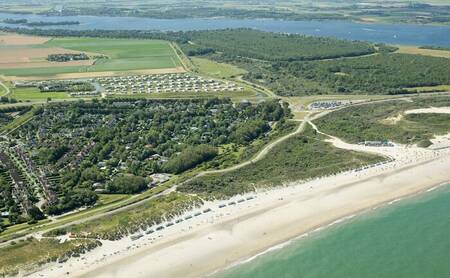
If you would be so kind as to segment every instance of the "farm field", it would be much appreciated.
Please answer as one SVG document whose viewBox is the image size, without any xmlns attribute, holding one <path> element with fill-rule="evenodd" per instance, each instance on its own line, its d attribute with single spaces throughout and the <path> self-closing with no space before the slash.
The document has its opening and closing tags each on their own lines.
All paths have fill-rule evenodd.
<svg viewBox="0 0 450 278">
<path fill-rule="evenodd" d="M 169 42 L 157 40 L 139 40 L 84 38 L 62 38 L 50 39 L 15 35 L 11 36 L 2 35 L 0 39 L 2 50 L 0 54 L 0 73 L 11 78 L 34 77 L 44 76 L 49 78 L 63 74 L 79 74 L 83 78 L 83 73 L 100 72 L 119 72 L 169 69 L 169 71 L 176 69 L 181 70 L 181 64 L 176 54 L 173 50 Z M 90 56 L 90 60 L 59 62 L 53 62 L 47 61 L 47 56 L 51 54 L 78 54 L 83 53 Z"/>
<path fill-rule="evenodd" d="M 450 58 L 450 51 L 446 50 L 430 49 L 422 48 L 415 46 L 398 46 L 398 53 L 411 54 L 421 55 L 428 56 L 437 57 Z"/>
</svg>

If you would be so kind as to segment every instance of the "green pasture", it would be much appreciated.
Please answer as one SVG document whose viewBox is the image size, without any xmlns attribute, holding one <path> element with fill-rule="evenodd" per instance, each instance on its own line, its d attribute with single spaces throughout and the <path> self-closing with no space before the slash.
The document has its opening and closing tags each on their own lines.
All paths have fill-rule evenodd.
<svg viewBox="0 0 450 278">
<path fill-rule="evenodd" d="M 72 50 L 85 52 L 93 56 L 97 55 L 106 57 L 97 59 L 93 65 L 89 66 L 46 67 L 28 68 L 0 69 L 0 74 L 8 76 L 50 76 L 59 74 L 91 72 L 144 70 L 150 69 L 172 68 L 181 66 L 179 59 L 171 46 L 169 42 L 158 40 L 106 39 L 98 38 L 55 38 L 38 47 L 59 47 Z"/>
</svg>

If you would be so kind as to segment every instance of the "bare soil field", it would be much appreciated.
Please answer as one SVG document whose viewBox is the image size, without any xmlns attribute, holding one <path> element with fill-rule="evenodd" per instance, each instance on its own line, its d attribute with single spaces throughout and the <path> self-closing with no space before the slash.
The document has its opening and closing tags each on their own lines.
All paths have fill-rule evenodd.
<svg viewBox="0 0 450 278">
<path fill-rule="evenodd" d="M 0 63 L 11 63 L 30 62 L 42 60 L 45 60 L 49 54 L 63 54 L 67 53 L 74 54 L 80 53 L 79 51 L 75 51 L 67 49 L 57 47 L 41 48 L 30 48 L 26 47 L 24 48 L 6 48 L 1 50 L 0 55 Z"/>
<path fill-rule="evenodd" d="M 50 38 L 46 37 L 27 36 L 21 35 L 12 34 L 2 35 L 0 33 L 0 46 L 11 45 L 31 45 L 42 44 L 50 40 Z"/>
<path fill-rule="evenodd" d="M 182 67 L 178 67 L 176 68 L 150 69 L 148 70 L 140 70 L 121 72 L 115 72 L 111 71 L 105 72 L 90 72 L 72 73 L 60 74 L 49 76 L 29 76 L 25 77 L 21 76 L 9 76 L 4 78 L 10 81 L 27 80 L 38 80 L 61 79 L 79 79 L 86 78 L 103 77 L 120 76 L 124 76 L 132 74 L 140 74 L 145 75 L 158 74 L 179 73 L 183 73 L 187 71 Z"/>
<path fill-rule="evenodd" d="M 450 58 L 450 51 L 443 50 L 423 49 L 420 48 L 415 46 L 399 46 L 399 48 L 398 53 L 413 54 L 428 56 L 437 57 Z"/>
<path fill-rule="evenodd" d="M 93 64 L 93 60 L 84 60 L 80 61 L 60 62 L 55 62 L 41 61 L 37 62 L 9 63 L 0 63 L 0 68 L 7 69 L 31 68 L 53 67 L 58 67 L 79 66 L 89 66 Z"/>
</svg>

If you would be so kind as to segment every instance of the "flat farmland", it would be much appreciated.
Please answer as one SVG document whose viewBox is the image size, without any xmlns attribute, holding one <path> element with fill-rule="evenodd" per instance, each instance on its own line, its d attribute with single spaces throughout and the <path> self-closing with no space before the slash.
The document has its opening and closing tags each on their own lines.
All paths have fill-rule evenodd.
<svg viewBox="0 0 450 278">
<path fill-rule="evenodd" d="M 5 43 L 0 46 L 0 73 L 11 79 L 48 77 L 49 78 L 59 76 L 63 74 L 80 75 L 80 78 L 87 73 L 116 72 L 163 70 L 174 71 L 172 70 L 183 71 L 181 63 L 169 42 L 158 40 L 101 39 L 97 38 L 60 38 L 48 40 L 43 38 L 39 40 L 33 36 L 29 38 L 30 45 L 23 44 L 17 45 L 10 43 L 18 41 L 27 41 L 25 37 L 17 38 L 4 35 L 0 37 Z M 50 62 L 45 59 L 50 54 L 67 54 L 70 53 L 84 53 L 90 56 L 91 60 L 62 62 Z"/>
<path fill-rule="evenodd" d="M 159 40 L 139 40 L 117 39 L 77 38 L 68 38 L 66 39 L 54 39 L 46 43 L 47 46 L 54 47 L 60 47 L 71 50 L 83 52 L 98 53 L 102 54 L 108 57 L 107 59 L 100 59 L 91 67 L 87 71 L 106 71 L 117 70 L 117 71 L 132 70 L 170 68 L 180 67 L 181 64 L 176 54 L 168 42 Z"/>
<path fill-rule="evenodd" d="M 93 65 L 93 60 L 72 61 L 68 62 L 50 62 L 46 60 L 47 56 L 51 54 L 72 54 L 81 53 L 78 51 L 73 51 L 57 47 L 8 47 L 0 51 L 0 69 L 32 68 L 47 67 L 55 67 L 76 66 Z"/>
<path fill-rule="evenodd" d="M 35 45 L 42 44 L 51 39 L 47 37 L 28 36 L 24 35 L 11 34 L 1 33 L 0 36 L 0 46 L 9 46 L 30 45 Z"/>
</svg>

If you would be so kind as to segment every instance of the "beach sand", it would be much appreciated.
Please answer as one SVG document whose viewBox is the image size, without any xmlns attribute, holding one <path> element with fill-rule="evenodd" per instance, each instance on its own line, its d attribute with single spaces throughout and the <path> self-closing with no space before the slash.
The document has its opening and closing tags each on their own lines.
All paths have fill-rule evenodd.
<svg viewBox="0 0 450 278">
<path fill-rule="evenodd" d="M 323 229 L 348 217 L 413 194 L 419 193 L 450 180 L 450 149 L 433 150 L 423 149 L 412 146 L 401 146 L 378 148 L 347 144 L 336 138 L 328 140 L 338 147 L 346 149 L 354 149 L 378 153 L 391 157 L 393 161 L 367 168 L 350 171 L 333 176 L 295 183 L 245 196 L 238 196 L 232 199 L 237 202 L 251 195 L 254 199 L 221 208 L 217 206 L 231 201 L 206 203 L 200 210 L 211 208 L 211 212 L 202 215 L 133 241 L 127 238 L 114 242 L 105 241 L 103 246 L 79 258 L 73 258 L 64 264 L 52 264 L 28 277 L 204 277 L 252 257 L 274 246 L 281 244 L 299 236 Z"/>
</svg>

